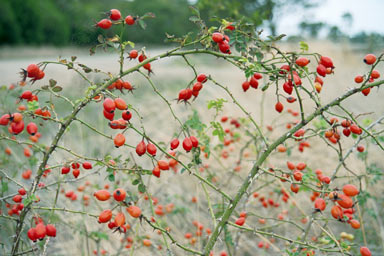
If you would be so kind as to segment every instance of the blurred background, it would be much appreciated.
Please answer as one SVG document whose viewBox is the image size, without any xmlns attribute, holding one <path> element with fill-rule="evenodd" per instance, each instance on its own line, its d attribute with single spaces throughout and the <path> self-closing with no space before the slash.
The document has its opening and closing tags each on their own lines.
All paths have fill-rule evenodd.
<svg viewBox="0 0 384 256">
<path fill-rule="evenodd" d="M 0 46 L 7 46 L 86 46 L 94 44 L 100 30 L 94 29 L 93 25 L 102 17 L 104 13 L 112 8 L 120 9 L 123 15 L 142 15 L 147 12 L 151 12 L 156 15 L 156 19 L 148 21 L 148 27 L 143 33 L 137 25 L 126 38 L 130 40 L 139 43 L 163 44 L 165 33 L 181 36 L 187 31 L 196 30 L 195 26 L 189 20 L 191 13 L 188 6 L 195 5 L 201 10 L 203 18 L 208 22 L 213 22 L 215 17 L 237 19 L 244 16 L 268 34 L 287 34 L 286 40 L 291 41 L 307 39 L 326 39 L 334 42 L 347 41 L 354 44 L 359 44 L 369 48 L 382 47 L 384 43 L 384 28 L 381 21 L 383 21 L 380 11 L 384 9 L 384 2 L 379 0 L 367 0 L 363 2 L 358 0 L 251 0 L 89 0 L 2 0 L 0 11 Z M 111 35 L 114 31 L 108 31 Z"/>
</svg>

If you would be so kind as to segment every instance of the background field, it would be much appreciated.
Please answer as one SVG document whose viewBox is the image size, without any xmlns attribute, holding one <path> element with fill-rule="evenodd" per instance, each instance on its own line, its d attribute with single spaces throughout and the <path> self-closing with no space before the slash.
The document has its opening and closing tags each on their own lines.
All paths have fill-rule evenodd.
<svg viewBox="0 0 384 256">
<path fill-rule="evenodd" d="M 197 220 L 209 227 L 210 219 L 203 191 L 198 181 L 187 173 L 175 174 L 171 171 L 159 180 L 152 178 L 145 178 L 145 183 L 152 182 L 149 192 L 157 196 L 162 204 L 175 203 L 176 210 L 169 216 L 164 216 L 163 221 L 167 223 L 175 236 L 182 242 L 186 242 L 183 237 L 186 230 L 192 230 L 192 220 Z M 230 88 L 234 95 L 251 113 L 254 119 L 260 122 L 265 131 L 267 125 L 274 124 L 276 128 L 272 133 L 272 138 L 277 137 L 285 128 L 284 118 L 276 121 L 278 116 L 273 107 L 276 101 L 273 90 L 263 93 L 259 90 L 243 93 L 241 87 L 244 78 L 243 74 L 221 60 L 205 56 L 190 58 L 199 72 L 211 75 L 215 79 Z M 153 64 L 154 73 L 151 77 L 159 91 L 170 101 L 177 115 L 185 122 L 195 109 L 203 121 L 211 120 L 215 112 L 207 109 L 207 101 L 217 98 L 223 98 L 231 102 L 223 90 L 211 83 L 207 83 L 198 99 L 190 105 L 176 104 L 177 93 L 194 75 L 181 58 L 172 60 L 164 59 Z M 43 60 L 56 60 L 59 55 L 64 59 L 76 54 L 80 63 L 114 73 L 118 70 L 117 56 L 107 53 L 100 53 L 90 57 L 86 48 L 60 48 L 42 47 L 40 48 L 3 48 L 0 53 L 1 84 L 9 85 L 18 81 L 18 71 L 30 63 L 36 63 Z M 63 221 L 56 222 L 59 232 L 58 238 L 50 240 L 48 255 L 87 255 L 99 244 L 91 239 L 87 240 L 80 232 L 72 231 L 85 227 L 88 233 L 94 232 L 94 239 L 101 239 L 100 247 L 107 250 L 112 255 L 118 251 L 124 235 L 114 234 L 105 241 L 103 233 L 111 233 L 105 225 L 99 225 L 95 219 L 83 216 L 66 214 L 56 211 Z M 310 50 L 334 58 L 335 74 L 326 78 L 322 93 L 322 102 L 327 102 L 354 86 L 353 77 L 366 71 L 362 61 L 365 52 L 346 43 L 332 43 L 328 41 L 309 41 Z M 140 110 L 147 134 L 156 141 L 167 143 L 171 139 L 177 125 L 165 103 L 154 94 L 149 84 L 137 74 L 126 78 L 137 88 L 133 94 L 123 96 L 129 104 Z M 76 123 L 70 126 L 72 136 L 65 136 L 61 144 L 79 154 L 99 158 L 109 153 L 114 157 L 123 152 L 114 148 L 112 142 Z M 215 153 L 203 163 L 211 166 L 210 170 L 224 190 L 232 196 L 247 174 L 253 160 L 253 152 L 249 151 L 250 155 L 241 171 L 237 173 L 232 172 L 240 155 L 232 155 L 227 159 L 222 159 Z M 62 187 L 65 191 L 74 190 L 88 180 L 92 182 L 92 187 L 87 187 L 85 192 L 77 192 L 78 200 L 73 202 L 60 193 L 57 207 L 78 210 L 84 210 L 97 215 L 101 209 L 106 207 L 107 203 L 98 203 L 92 198 L 88 208 L 83 205 L 81 198 L 83 193 L 91 194 L 96 188 L 105 184 L 106 173 L 102 168 L 93 170 L 99 174 L 91 175 L 85 172 L 73 184 L 63 183 Z M 319 139 L 312 139 L 310 148 L 301 154 L 295 151 L 289 159 L 293 162 L 305 161 L 312 170 L 320 168 L 326 174 L 330 174 L 337 164 L 337 155 Z M 364 223 L 371 250 L 382 256 L 384 240 L 382 222 L 382 198 L 376 202 L 368 198 L 368 206 L 372 207 L 370 212 L 363 211 L 366 222 Z M 47 83 L 49 78 L 55 78 L 63 89 L 65 95 L 72 99 L 82 94 L 86 87 L 77 75 L 58 66 L 47 66 L 45 79 L 30 88 Z M 383 92 L 374 89 L 368 97 L 357 95 L 351 98 L 343 104 L 356 114 L 366 113 L 366 118 L 372 119 L 377 118 L 376 110 L 384 108 Z M 280 255 L 286 243 L 278 240 L 276 245 L 279 249 L 272 247 L 268 251 L 257 249 L 257 243 L 266 238 L 260 237 L 256 240 L 240 239 L 241 248 L 236 255 L 255 255 L 255 249 L 258 255 Z M 80 113 L 80 118 L 92 122 L 102 131 L 109 135 L 113 136 L 116 132 L 108 128 L 106 120 L 102 117 L 100 104 L 92 103 Z M 271 213 L 269 208 L 262 208 L 258 201 L 251 197 L 249 202 L 242 201 L 240 205 L 247 205 L 248 210 L 256 212 L 259 216 L 252 216 L 246 221 L 258 227 L 257 219 L 263 217 L 267 219 L 267 225 L 274 226 L 277 222 L 268 219 Z M 347 230 L 355 235 L 357 245 L 362 243 L 361 230 L 353 231 L 348 225 L 335 222 L 333 231 L 336 235 L 342 230 Z M 310 214 L 312 203 L 300 193 L 292 198 L 304 213 Z M 284 223 L 273 229 L 275 233 L 290 237 L 297 231 L 288 223 Z M 287 219 L 300 220 L 303 214 L 290 204 L 282 204 L 282 210 L 288 210 Z M 149 235 L 156 245 L 162 238 L 145 224 L 134 226 L 144 234 Z M 358 173 L 363 172 L 364 165 L 355 153 L 347 163 Z M 383 169 L 382 152 L 371 150 L 367 160 L 377 162 L 378 169 Z M 236 117 L 245 117 L 233 104 L 225 103 L 225 115 Z M 267 163 L 276 167 L 284 167 L 287 159 L 275 153 Z M 42 127 L 46 131 L 40 143 L 47 143 L 56 130 L 54 124 Z M 63 151 L 56 151 L 49 165 L 53 165 L 71 156 Z M 129 131 L 126 136 L 128 145 L 136 145 L 141 139 Z M 165 255 L 153 249 L 138 249 L 137 255 Z M 270 177 L 264 175 L 251 186 L 257 188 L 270 181 Z M 298 43 L 281 43 L 282 49 L 299 50 Z M 56 181 L 60 176 L 57 168 L 48 179 L 43 181 L 47 184 Z M 147 47 L 149 57 L 168 49 Z M 378 185 L 367 188 L 374 196 L 380 194 L 383 189 Z M 117 174 L 117 180 L 126 187 L 131 187 L 123 174 Z M 151 162 L 134 156 L 134 160 L 151 169 Z M 13 109 L 12 103 L 5 98 L 3 102 L 3 110 Z M 55 108 L 60 112 L 66 112 L 66 105 L 62 102 Z M 124 149 L 122 158 L 129 157 L 135 150 Z M 223 241 L 219 241 L 215 248 L 217 252 L 225 248 Z M 22 165 L 13 175 L 19 175 L 27 166 Z M 12 155 L 16 164 L 21 163 L 17 153 Z M 196 204 L 190 203 L 193 196 L 199 198 Z M 139 127 L 138 119 L 134 116 L 132 123 Z M 310 110 L 311 104 L 304 97 L 304 102 Z M 237 144 L 227 150 L 238 151 Z M 128 255 L 128 249 L 122 249 L 122 255 Z M 211 190 L 212 200 L 219 200 Z M 203 243 L 199 240 L 195 245 L 198 249 Z M 298 111 L 297 104 L 292 104 L 291 108 Z M 239 237 L 232 237 L 236 246 Z M 288 191 L 290 185 L 281 183 Z M 248 233 L 240 233 L 241 237 L 247 237 Z M 354 144 L 351 138 L 346 146 Z M 53 196 L 47 196 L 47 200 L 53 201 Z M 1 226 L 0 234 L 2 238 L 4 230 Z M 184 255 L 181 251 L 176 250 L 177 255 Z M 0 147 L 4 148 L 7 144 L 1 142 Z M 287 120 L 294 120 L 285 113 Z M 42 202 L 46 196 L 41 192 Z M 89 77 L 96 80 L 102 77 Z M 128 235 L 133 236 L 134 229 Z M 14 149 L 21 152 L 22 148 Z"/>
</svg>

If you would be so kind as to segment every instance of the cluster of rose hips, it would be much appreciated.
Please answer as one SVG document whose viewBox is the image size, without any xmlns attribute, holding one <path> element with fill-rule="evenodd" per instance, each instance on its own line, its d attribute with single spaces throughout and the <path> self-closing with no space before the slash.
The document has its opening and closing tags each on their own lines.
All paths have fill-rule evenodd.
<svg viewBox="0 0 384 256">
<path fill-rule="evenodd" d="M 376 56 L 372 54 L 368 54 L 364 57 L 364 61 L 367 65 L 371 65 L 375 64 L 376 60 Z M 368 82 L 370 83 L 374 82 L 374 80 L 379 78 L 380 76 L 380 75 L 379 71 L 375 70 L 372 70 Z M 355 77 L 354 81 L 359 84 L 363 82 L 365 80 L 365 76 L 359 75 Z M 366 88 L 362 90 L 363 95 L 367 96 L 370 92 L 371 88 Z"/>
<path fill-rule="evenodd" d="M 113 216 L 113 212 L 109 209 L 104 209 L 100 214 L 98 218 L 99 223 L 105 223 L 109 222 L 107 226 L 111 229 L 115 228 L 122 232 L 126 233 L 126 230 L 130 228 L 129 224 L 125 225 L 126 223 L 126 219 L 124 213 L 120 211 L 120 212 L 116 213 L 113 221 L 111 221 Z M 108 190 L 103 189 L 95 192 L 94 195 L 98 201 L 106 201 L 110 199 L 111 195 Z M 121 188 L 117 188 L 113 193 L 113 197 L 115 201 L 125 203 L 124 201 L 126 197 L 126 191 Z M 134 218 L 138 218 L 142 216 L 141 209 L 137 206 L 133 205 L 129 205 L 126 209 L 130 216 Z"/>
<path fill-rule="evenodd" d="M 217 42 L 220 52 L 227 54 L 231 54 L 229 42 L 230 40 L 228 36 L 223 34 L 219 32 L 216 32 L 212 34 L 212 39 L 216 44 Z"/>
<path fill-rule="evenodd" d="M 43 70 L 41 70 L 39 66 L 35 64 L 32 64 L 28 65 L 27 69 L 22 69 L 22 71 L 21 73 L 23 77 L 23 82 L 25 81 L 27 77 L 32 79 L 30 80 L 33 82 L 40 80 L 44 78 L 45 74 Z"/>
<path fill-rule="evenodd" d="M 342 189 L 343 193 L 338 193 L 336 190 L 328 194 L 328 198 L 336 204 L 331 208 L 331 215 L 336 219 L 340 221 L 349 223 L 352 228 L 356 229 L 360 229 L 360 222 L 352 217 L 355 211 L 354 207 L 353 209 L 354 203 L 352 197 L 353 197 L 359 194 L 359 190 L 355 186 L 351 184 L 346 184 Z M 314 200 L 315 204 L 315 209 L 318 211 L 324 211 L 326 207 L 326 203 L 324 198 L 317 198 Z M 315 194 L 318 196 L 320 193 Z"/>
<path fill-rule="evenodd" d="M 242 83 L 242 88 L 245 93 L 250 87 L 257 89 L 259 85 L 258 79 L 259 80 L 263 77 L 262 74 L 258 73 L 254 73 L 251 77 L 249 81 L 247 79 L 246 81 Z"/>
<path fill-rule="evenodd" d="M 345 119 L 340 124 L 343 128 L 342 132 L 344 136 L 349 137 L 351 133 L 358 135 L 361 135 L 363 130 L 357 125 L 350 121 Z M 334 128 L 329 130 L 324 133 L 325 138 L 327 138 L 330 142 L 334 143 L 334 144 L 338 142 L 340 138 L 340 136 L 339 132 L 336 127 Z M 330 120 L 330 124 L 335 125 L 339 122 L 337 118 L 331 118 Z"/>
<path fill-rule="evenodd" d="M 131 91 L 135 88 L 127 81 L 124 81 L 120 79 L 119 79 L 113 83 L 109 86 L 108 85 L 108 89 L 112 91 L 112 90 L 116 89 L 121 91 L 121 93 L 123 89 L 125 89 L 129 91 Z"/>
<path fill-rule="evenodd" d="M 197 82 L 193 85 L 192 89 L 189 88 L 183 89 L 179 92 L 178 97 L 178 102 L 182 101 L 184 102 L 188 102 L 189 98 L 190 100 L 193 95 L 196 98 L 199 94 L 200 90 L 203 88 L 203 84 L 207 81 L 207 78 L 205 74 L 201 74 L 197 76 Z"/>
<path fill-rule="evenodd" d="M 73 162 L 70 166 L 66 165 L 62 167 L 61 172 L 61 174 L 68 174 L 70 171 L 72 166 L 72 173 L 75 178 L 77 178 L 80 174 L 80 163 L 76 162 Z M 89 162 L 86 161 L 82 163 L 82 165 L 83 169 L 87 170 L 92 169 L 92 164 Z"/>
<path fill-rule="evenodd" d="M 8 215 L 12 216 L 14 214 L 19 215 L 21 210 L 24 208 L 24 204 L 22 203 L 23 197 L 27 193 L 25 189 L 24 188 L 20 188 L 18 191 L 18 194 L 14 196 L 13 196 L 12 200 L 16 203 L 13 205 L 7 204 L 6 207 L 11 209 L 8 210 Z"/>
<path fill-rule="evenodd" d="M 109 29 L 113 24 L 112 20 L 113 21 L 117 22 L 114 24 L 119 24 L 123 22 L 124 21 L 120 21 L 121 19 L 121 14 L 119 10 L 115 9 L 111 9 L 108 13 L 107 11 L 107 16 L 109 16 L 109 19 L 107 18 L 101 20 L 95 25 L 103 29 Z M 130 25 L 134 25 L 137 18 L 138 17 L 133 17 L 130 15 L 129 15 L 125 17 L 124 22 L 125 24 Z"/>
<path fill-rule="evenodd" d="M 28 238 L 34 242 L 35 242 L 38 240 L 42 240 L 47 236 L 52 237 L 56 237 L 56 228 L 53 224 L 49 224 L 45 225 L 43 221 L 40 217 L 36 218 L 35 219 L 35 227 L 31 227 L 28 231 L 27 234 Z"/>
<path fill-rule="evenodd" d="M 17 135 L 21 133 L 24 129 L 25 125 L 23 119 L 23 115 L 20 113 L 15 112 L 17 113 L 9 114 L 4 114 L 0 119 L 0 125 L 7 126 L 9 123 L 8 129 L 9 133 L 15 135 Z M 36 135 L 38 131 L 38 128 L 36 124 L 32 122 L 31 122 L 27 125 L 26 129 L 28 133 L 32 136 Z"/>
</svg>

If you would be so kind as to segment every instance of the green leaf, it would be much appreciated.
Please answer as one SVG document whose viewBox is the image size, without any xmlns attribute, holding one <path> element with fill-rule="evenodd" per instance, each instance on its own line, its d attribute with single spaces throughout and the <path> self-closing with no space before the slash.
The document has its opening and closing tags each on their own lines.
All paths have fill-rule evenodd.
<svg viewBox="0 0 384 256">
<path fill-rule="evenodd" d="M 33 111 L 39 108 L 39 102 L 37 101 L 29 101 L 28 103 L 27 101 L 27 106 L 28 110 L 32 110 Z"/>
<path fill-rule="evenodd" d="M 57 86 L 53 88 L 52 91 L 57 92 L 58 92 L 62 91 L 62 87 L 58 86 Z"/>
<path fill-rule="evenodd" d="M 57 83 L 58 82 L 53 79 L 50 79 L 49 81 L 49 85 L 50 87 L 54 87 Z"/>
<path fill-rule="evenodd" d="M 115 181 L 115 177 L 113 173 L 112 173 L 108 175 L 108 180 L 112 182 Z"/>
<path fill-rule="evenodd" d="M 139 19 L 138 22 L 139 26 L 143 29 L 145 30 L 147 25 L 142 19 Z"/>
<path fill-rule="evenodd" d="M 301 41 L 299 42 L 300 48 L 303 52 L 304 52 L 308 51 L 309 47 L 307 43 L 303 41 Z"/>
<path fill-rule="evenodd" d="M 139 181 L 141 180 L 137 179 L 133 181 L 132 184 L 133 185 L 135 186 L 139 184 L 141 182 Z"/>
<path fill-rule="evenodd" d="M 90 233 L 90 236 L 95 238 L 98 239 L 105 240 L 109 240 L 109 235 L 103 232 L 100 232 L 94 231 Z"/>
<path fill-rule="evenodd" d="M 138 191 L 142 193 L 144 193 L 146 190 L 146 188 L 144 184 L 140 184 L 138 187 Z"/>
</svg>

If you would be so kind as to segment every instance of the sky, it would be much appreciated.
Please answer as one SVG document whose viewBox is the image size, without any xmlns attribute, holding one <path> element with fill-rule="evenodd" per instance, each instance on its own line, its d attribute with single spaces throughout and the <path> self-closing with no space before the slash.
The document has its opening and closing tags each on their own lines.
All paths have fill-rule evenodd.
<svg viewBox="0 0 384 256">
<path fill-rule="evenodd" d="M 317 22 L 321 21 L 333 25 L 339 26 L 343 32 L 352 35 L 362 31 L 371 32 L 376 32 L 384 34 L 384 0 L 323 0 L 318 6 L 306 11 L 304 14 L 296 11 L 289 14 L 285 12 L 282 19 L 278 23 L 278 33 L 283 33 L 289 35 L 297 34 L 299 32 L 298 25 L 303 19 L 309 22 Z M 347 12 L 352 13 L 353 20 L 352 25 L 348 26 L 343 22 L 342 15 Z"/>
</svg>

